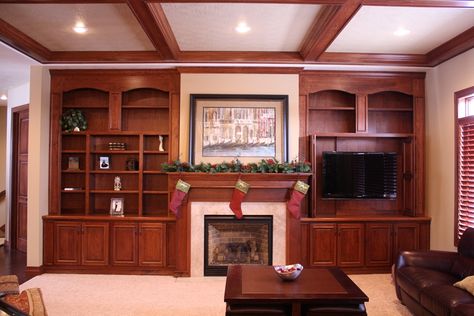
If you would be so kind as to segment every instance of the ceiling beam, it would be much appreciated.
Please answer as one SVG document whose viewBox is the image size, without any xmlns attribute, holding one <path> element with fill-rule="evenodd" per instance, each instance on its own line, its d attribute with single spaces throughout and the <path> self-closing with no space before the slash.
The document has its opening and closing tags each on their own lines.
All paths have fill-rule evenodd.
<svg viewBox="0 0 474 316">
<path fill-rule="evenodd" d="M 303 61 L 300 54 L 296 52 L 261 52 L 227 51 L 184 51 L 179 54 L 178 62 L 201 62 L 210 63 L 214 62 L 219 63 L 219 62 L 232 63 L 273 63 L 277 64 L 282 63 L 302 63 Z"/>
<path fill-rule="evenodd" d="M 153 13 L 151 12 L 150 8 L 146 2 L 142 0 L 128 0 L 127 3 L 130 9 L 135 16 L 150 40 L 156 49 L 161 55 L 164 60 L 171 60 L 176 59 L 176 54 L 175 47 L 170 47 L 167 40 L 169 40 L 170 34 L 168 34 L 166 28 L 161 29 L 167 22 L 162 22 L 158 25 Z"/>
<path fill-rule="evenodd" d="M 426 54 L 428 62 L 430 66 L 435 66 L 468 50 L 474 47 L 474 27 L 472 27 L 448 41 L 435 48 Z"/>
<path fill-rule="evenodd" d="M 46 64 L 69 63 L 75 64 L 88 63 L 140 63 L 163 62 L 162 56 L 157 51 L 56 51 L 51 53 L 50 59 L 42 63 Z"/>
<path fill-rule="evenodd" d="M 317 62 L 326 64 L 367 65 L 381 65 L 404 66 L 412 66 L 421 67 L 428 66 L 426 56 L 421 54 L 388 54 L 366 53 L 336 53 L 328 52 L 321 55 Z"/>
<path fill-rule="evenodd" d="M 397 6 L 420 7 L 446 7 L 469 8 L 474 8 L 474 1 L 460 0 L 364 0 L 362 5 L 387 6 Z"/>
<path fill-rule="evenodd" d="M 38 61 L 43 62 L 47 61 L 50 57 L 51 51 L 27 35 L 11 25 L 6 22 L 2 19 L 0 19 L 0 41 L 1 41 L 17 50 Z"/>
<path fill-rule="evenodd" d="M 337 9 L 332 6 L 323 10 L 322 13 L 317 16 L 310 31 L 302 45 L 300 52 L 305 61 L 313 61 L 318 59 L 320 55 L 324 53 L 344 27 L 361 7 L 362 0 L 347 0 L 344 4 L 338 7 Z"/>
<path fill-rule="evenodd" d="M 153 4 L 149 3 L 148 5 L 149 9 L 152 14 L 154 18 L 155 22 L 161 31 L 162 34 L 167 45 L 171 51 L 174 60 L 180 52 L 179 46 L 166 16 L 162 7 L 161 4 Z"/>
</svg>

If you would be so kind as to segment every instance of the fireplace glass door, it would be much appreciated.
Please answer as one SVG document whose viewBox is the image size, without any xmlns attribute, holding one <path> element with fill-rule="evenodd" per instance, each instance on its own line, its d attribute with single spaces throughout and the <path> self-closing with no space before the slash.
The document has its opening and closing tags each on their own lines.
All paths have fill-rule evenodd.
<svg viewBox="0 0 474 316">
<path fill-rule="evenodd" d="M 235 216 L 213 215 L 206 215 L 205 220 L 204 239 L 205 243 L 204 248 L 204 276 L 226 275 L 228 264 L 255 264 L 272 265 L 272 229 L 273 216 L 245 216 L 239 220 Z"/>
</svg>

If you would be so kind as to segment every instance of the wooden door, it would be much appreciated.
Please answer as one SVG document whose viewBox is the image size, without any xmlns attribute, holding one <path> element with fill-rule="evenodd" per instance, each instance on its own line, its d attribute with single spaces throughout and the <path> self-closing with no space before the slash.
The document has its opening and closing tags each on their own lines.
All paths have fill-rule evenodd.
<svg viewBox="0 0 474 316">
<path fill-rule="evenodd" d="M 28 175 L 28 136 L 29 114 L 28 106 L 22 106 L 13 113 L 13 156 L 12 195 L 12 220 L 11 224 L 12 230 L 12 248 L 16 249 L 23 252 L 27 251 L 27 207 L 28 197 L 27 193 Z"/>
<path fill-rule="evenodd" d="M 312 224 L 310 232 L 310 266 L 336 266 L 336 236 L 337 238 L 336 224 Z"/>
<path fill-rule="evenodd" d="M 363 266 L 364 262 L 364 224 L 358 223 L 352 223 L 350 224 L 338 224 L 337 232 L 338 236 L 337 241 L 337 262 L 338 266 L 343 267 L 354 267 Z"/>
<path fill-rule="evenodd" d="M 394 226 L 394 258 L 396 259 L 401 251 L 419 250 L 419 223 L 395 223 Z"/>
<path fill-rule="evenodd" d="M 82 259 L 81 263 L 84 265 L 93 265 L 98 266 L 108 265 L 109 259 L 109 224 L 101 222 L 87 222 L 82 224 L 81 232 L 82 238 Z"/>
<path fill-rule="evenodd" d="M 139 226 L 139 266 L 145 266 L 164 267 L 164 246 L 165 226 L 161 223 L 140 223 Z"/>
<path fill-rule="evenodd" d="M 131 223 L 115 223 L 112 227 L 112 264 L 118 266 L 137 266 L 138 260 L 137 224 Z"/>
<path fill-rule="evenodd" d="M 366 223 L 366 266 L 390 266 L 392 263 L 392 225 L 389 223 Z"/>
<path fill-rule="evenodd" d="M 60 265 L 79 265 L 81 262 L 81 222 L 56 222 L 54 234 L 55 234 L 54 248 L 54 263 Z"/>
</svg>

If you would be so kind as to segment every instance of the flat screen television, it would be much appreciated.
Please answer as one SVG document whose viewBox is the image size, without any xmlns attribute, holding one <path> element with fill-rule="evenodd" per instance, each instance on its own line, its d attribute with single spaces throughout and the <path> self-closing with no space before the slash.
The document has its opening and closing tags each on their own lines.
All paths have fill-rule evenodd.
<svg viewBox="0 0 474 316">
<path fill-rule="evenodd" d="M 395 199 L 397 196 L 397 153 L 391 152 L 343 152 L 331 151 L 322 153 L 322 172 L 323 198 L 371 199 Z"/>
</svg>

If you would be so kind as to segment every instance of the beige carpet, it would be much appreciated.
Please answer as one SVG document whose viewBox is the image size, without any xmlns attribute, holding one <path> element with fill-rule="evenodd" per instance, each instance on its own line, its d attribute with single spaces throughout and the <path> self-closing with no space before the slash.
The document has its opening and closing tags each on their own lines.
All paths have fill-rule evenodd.
<svg viewBox="0 0 474 316">
<path fill-rule="evenodd" d="M 32 279 L 21 285 L 21 289 L 36 287 L 41 288 L 47 311 L 50 316 L 98 315 L 102 316 L 113 315 L 122 315 L 198 316 L 223 316 L 225 312 L 225 305 L 223 301 L 225 281 L 225 277 L 187 278 L 177 278 L 162 276 L 95 275 L 57 274 L 43 274 Z M 350 275 L 354 281 L 368 296 L 371 301 L 367 304 L 368 316 L 386 316 L 411 315 L 404 306 L 400 304 L 396 297 L 390 274 L 379 274 L 375 275 Z"/>
</svg>

